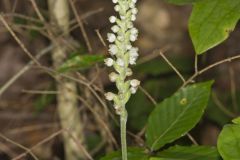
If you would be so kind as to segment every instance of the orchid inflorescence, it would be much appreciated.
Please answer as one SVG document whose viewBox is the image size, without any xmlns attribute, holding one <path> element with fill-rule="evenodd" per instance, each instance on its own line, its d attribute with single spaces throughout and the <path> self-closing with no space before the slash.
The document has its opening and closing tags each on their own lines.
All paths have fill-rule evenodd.
<svg viewBox="0 0 240 160">
<path fill-rule="evenodd" d="M 108 40 L 110 44 L 109 47 L 109 52 L 112 58 L 106 58 L 104 61 L 107 67 L 112 67 L 116 70 L 109 74 L 110 81 L 115 82 L 118 90 L 118 94 L 116 94 L 109 92 L 105 94 L 106 99 L 114 102 L 114 106 L 116 113 L 120 115 L 123 111 L 125 109 L 125 105 L 129 99 L 131 95 L 136 93 L 137 89 L 140 84 L 140 81 L 135 79 L 130 80 L 126 80 L 126 77 L 132 75 L 132 71 L 129 67 L 129 65 L 135 65 L 138 57 L 138 48 L 132 46 L 131 43 L 137 40 L 138 35 L 138 31 L 133 25 L 133 23 L 136 19 L 136 15 L 138 11 L 136 5 L 137 0 L 111 0 L 115 4 L 114 10 L 119 13 L 119 17 L 113 16 L 109 18 L 110 23 L 114 24 L 111 29 L 113 33 L 107 33 Z"/>
</svg>

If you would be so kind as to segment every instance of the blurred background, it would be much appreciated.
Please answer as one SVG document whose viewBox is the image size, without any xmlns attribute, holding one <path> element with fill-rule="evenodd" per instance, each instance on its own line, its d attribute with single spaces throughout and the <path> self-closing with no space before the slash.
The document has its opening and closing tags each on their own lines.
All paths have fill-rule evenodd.
<svg viewBox="0 0 240 160">
<path fill-rule="evenodd" d="M 41 160 L 64 160 L 64 148 L 57 108 L 56 94 L 65 94 L 57 92 L 54 76 L 46 68 L 53 69 L 52 50 L 53 46 L 51 42 L 53 36 L 59 45 L 67 47 L 64 64 L 60 67 L 64 73 L 71 72 L 73 77 L 85 83 L 77 82 L 78 96 L 78 109 L 83 129 L 82 133 L 84 138 L 82 145 L 93 158 L 97 159 L 106 153 L 119 148 L 119 129 L 118 119 L 110 103 L 105 101 L 103 92 L 116 89 L 108 79 L 109 69 L 104 66 L 101 57 L 108 55 L 108 50 L 104 43 L 106 39 L 106 35 L 110 30 L 111 25 L 108 20 L 109 16 L 115 15 L 111 0 L 78 0 L 72 1 L 78 18 L 70 6 L 70 23 L 69 36 L 65 36 L 56 32 L 56 24 L 50 22 L 50 9 L 46 0 L 37 0 L 33 2 L 29 0 L 0 0 L 0 12 L 3 18 L 0 23 L 0 136 L 0 160 L 6 160 L 15 158 L 24 153 L 20 159 L 34 159 L 27 151 L 28 147 Z M 129 112 L 128 131 L 128 144 L 134 146 L 143 146 L 144 136 L 144 128 L 148 116 L 154 107 L 152 97 L 156 102 L 160 102 L 165 98 L 170 96 L 183 85 L 181 80 L 174 71 L 159 54 L 161 50 L 167 58 L 180 72 L 186 79 L 194 74 L 194 49 L 188 31 L 188 19 L 191 13 L 192 5 L 178 6 L 166 3 L 162 0 L 139 0 L 137 4 L 139 11 L 135 24 L 141 34 L 135 45 L 140 49 L 140 57 L 137 65 L 133 68 L 134 76 L 141 80 L 141 88 L 130 100 L 127 106 Z M 190 132 L 197 143 L 207 145 L 216 145 L 217 137 L 223 125 L 229 122 L 233 118 L 239 115 L 240 105 L 239 85 L 240 81 L 240 61 L 233 61 L 214 68 L 197 77 L 194 81 L 201 81 L 214 79 L 215 81 L 210 101 L 204 116 L 198 125 Z M 199 57 L 198 64 L 199 68 L 203 68 L 213 63 L 238 54 L 240 50 L 240 30 L 238 25 L 228 40 Z M 11 34 L 10 30 L 14 32 L 17 37 L 33 57 L 43 54 L 38 60 L 42 66 L 34 64 L 26 53 L 22 46 L 17 42 L 15 37 Z M 82 22 L 92 50 L 89 50 L 79 25 L 79 19 Z M 177 144 L 193 144 L 186 136 L 177 141 Z M 34 4 L 36 4 L 38 9 L 43 17 L 44 22 L 37 13 Z M 91 89 L 85 84 L 90 83 Z M 85 56 L 90 54 L 92 59 Z M 109 138 L 110 130 L 112 138 Z M 76 57 L 80 57 L 80 62 Z"/>
</svg>

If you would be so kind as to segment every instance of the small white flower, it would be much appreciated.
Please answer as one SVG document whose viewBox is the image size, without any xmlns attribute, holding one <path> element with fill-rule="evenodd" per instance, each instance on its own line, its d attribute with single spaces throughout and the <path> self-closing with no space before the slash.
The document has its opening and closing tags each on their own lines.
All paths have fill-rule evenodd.
<svg viewBox="0 0 240 160">
<path fill-rule="evenodd" d="M 129 43 L 126 47 L 127 50 L 130 50 L 132 47 L 131 43 L 130 45 Z"/>
<path fill-rule="evenodd" d="M 121 107 L 115 104 L 114 107 L 115 110 L 119 110 Z"/>
<path fill-rule="evenodd" d="M 114 4 L 118 2 L 118 0 L 112 0 L 112 1 Z"/>
<path fill-rule="evenodd" d="M 121 111 L 122 111 L 121 107 L 119 107 L 115 109 L 117 115 L 121 115 Z"/>
<path fill-rule="evenodd" d="M 131 34 L 138 34 L 138 30 L 134 27 L 130 29 Z"/>
<path fill-rule="evenodd" d="M 108 101 L 112 101 L 114 99 L 115 95 L 115 94 L 111 92 L 107 92 L 106 94 L 105 92 L 105 97 Z"/>
<path fill-rule="evenodd" d="M 111 23 L 115 23 L 117 19 L 115 16 L 111 16 L 109 19 L 109 20 Z"/>
<path fill-rule="evenodd" d="M 114 8 L 114 10 L 118 12 L 120 10 L 120 6 L 118 5 L 117 4 Z"/>
<path fill-rule="evenodd" d="M 114 34 L 110 33 L 107 34 L 108 40 L 110 43 L 111 43 L 115 41 L 116 40 L 116 36 Z"/>
<path fill-rule="evenodd" d="M 111 67 L 113 65 L 114 61 L 112 58 L 106 58 L 104 61 L 105 65 L 109 67 Z"/>
<path fill-rule="evenodd" d="M 131 86 L 130 91 L 133 95 L 134 94 L 136 93 L 137 89 L 138 88 L 132 87 Z"/>
<path fill-rule="evenodd" d="M 111 82 L 115 82 L 118 76 L 115 72 L 111 72 L 109 75 L 109 78 Z"/>
<path fill-rule="evenodd" d="M 128 28 L 133 28 L 133 23 L 131 22 L 130 21 L 127 25 Z"/>
<path fill-rule="evenodd" d="M 115 33 L 116 33 L 120 30 L 119 26 L 115 25 L 110 29 Z"/>
<path fill-rule="evenodd" d="M 135 88 L 139 86 L 140 85 L 140 81 L 136 79 L 132 79 L 134 80 L 130 80 L 130 85 Z"/>
<path fill-rule="evenodd" d="M 120 16 L 121 19 L 124 20 L 127 18 L 124 16 Z"/>
<path fill-rule="evenodd" d="M 115 55 L 116 55 L 116 54 L 118 50 L 117 46 L 112 44 L 112 45 L 109 46 L 109 51 L 112 56 Z"/>
<path fill-rule="evenodd" d="M 132 0 L 133 3 L 137 3 L 137 0 Z"/>
<path fill-rule="evenodd" d="M 138 9 L 136 8 L 132 8 L 131 12 L 133 13 L 131 14 L 137 14 L 138 13 Z"/>
<path fill-rule="evenodd" d="M 138 58 L 134 57 L 130 57 L 129 62 L 129 64 L 134 65 L 136 64 L 136 59 Z"/>
<path fill-rule="evenodd" d="M 135 2 L 131 2 L 129 5 L 130 8 L 135 8 Z"/>
<path fill-rule="evenodd" d="M 116 63 L 120 66 L 123 67 L 124 67 L 125 63 L 123 59 L 119 58 L 118 58 Z"/>
<path fill-rule="evenodd" d="M 134 47 L 132 47 L 129 51 L 130 57 L 138 57 L 139 56 L 138 52 L 138 48 Z"/>
<path fill-rule="evenodd" d="M 130 37 L 130 41 L 134 42 L 135 40 L 136 42 L 137 36 L 136 34 L 135 34 L 131 34 Z"/>
<path fill-rule="evenodd" d="M 126 76 L 131 76 L 133 72 L 132 71 L 130 68 L 127 68 L 126 72 Z"/>
<path fill-rule="evenodd" d="M 131 18 L 132 21 L 135 21 L 136 19 L 136 15 L 132 15 Z"/>
</svg>

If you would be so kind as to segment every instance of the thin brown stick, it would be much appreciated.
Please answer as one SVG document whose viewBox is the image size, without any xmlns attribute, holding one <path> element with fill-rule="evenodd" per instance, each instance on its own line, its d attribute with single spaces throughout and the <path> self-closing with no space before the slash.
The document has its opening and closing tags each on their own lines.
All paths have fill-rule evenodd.
<svg viewBox="0 0 240 160">
<path fill-rule="evenodd" d="M 79 16 L 79 15 L 74 5 L 74 2 L 71 0 L 69 0 L 71 7 L 76 18 L 79 26 L 84 38 L 87 45 L 88 51 L 91 52 L 92 52 L 92 48 L 88 37 L 85 29 L 80 17 Z"/>
<path fill-rule="evenodd" d="M 176 68 L 167 58 L 163 53 L 163 52 L 160 51 L 160 54 L 162 57 L 172 69 L 173 69 L 183 82 L 184 84 L 185 82 L 185 78 L 183 76 Z"/>
<path fill-rule="evenodd" d="M 53 91 L 39 90 L 27 90 L 23 89 L 22 92 L 24 93 L 37 94 L 59 94 L 59 92 L 57 91 Z"/>
<path fill-rule="evenodd" d="M 13 144 L 26 151 L 36 160 L 39 160 L 34 154 L 31 150 L 24 146 L 8 138 L 2 134 L 0 132 L 0 137 L 8 142 L 9 142 Z"/>
<path fill-rule="evenodd" d="M 44 144 L 57 136 L 61 134 L 64 130 L 62 129 L 58 131 L 49 136 L 36 144 L 37 145 L 32 146 L 30 149 L 14 158 L 11 160 L 18 160 L 24 157 L 31 152 L 31 151 L 40 146 L 43 144 Z"/>
<path fill-rule="evenodd" d="M 99 29 L 96 29 L 95 31 L 97 35 L 104 47 L 106 47 L 107 46 L 103 38 L 100 33 Z"/>
<path fill-rule="evenodd" d="M 20 46 L 25 53 L 33 60 L 33 62 L 40 66 L 41 65 L 37 60 L 30 52 L 21 41 L 14 32 L 11 28 L 7 22 L 4 18 L 2 14 L 0 14 L 0 20 L 1 20 L 3 24 L 9 32 Z"/>
<path fill-rule="evenodd" d="M 195 139 L 193 138 L 191 134 L 187 133 L 187 137 L 192 141 L 194 145 L 199 145 Z"/>
<path fill-rule="evenodd" d="M 151 93 L 149 93 L 141 86 L 139 86 L 139 88 L 149 99 L 154 105 L 157 105 L 157 103 L 155 99 L 149 94 Z"/>
<path fill-rule="evenodd" d="M 220 65 L 224 63 L 230 62 L 237 59 L 240 59 L 240 55 L 235 55 L 237 56 L 233 56 L 219 61 L 204 68 L 193 75 L 181 86 L 181 88 L 185 86 L 191 82 L 198 76 L 215 67 Z"/>
<path fill-rule="evenodd" d="M 17 73 L 6 82 L 0 89 L 0 97 L 13 83 L 27 71 L 31 68 L 34 63 L 33 60 L 31 61 L 27 64 Z M 35 58 L 37 60 L 39 59 L 45 54 L 52 50 L 53 46 L 51 45 L 46 48 L 40 51 Z"/>
</svg>

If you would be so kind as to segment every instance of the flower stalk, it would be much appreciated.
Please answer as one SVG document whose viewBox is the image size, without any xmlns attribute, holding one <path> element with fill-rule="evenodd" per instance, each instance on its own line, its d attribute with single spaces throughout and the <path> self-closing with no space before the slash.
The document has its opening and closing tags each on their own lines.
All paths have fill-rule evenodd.
<svg viewBox="0 0 240 160">
<path fill-rule="evenodd" d="M 137 89 L 140 84 L 140 81 L 136 79 L 129 80 L 126 78 L 132 75 L 132 70 L 128 67 L 131 65 L 135 65 L 138 57 L 138 48 L 132 46 L 132 42 L 136 41 L 138 36 L 138 30 L 134 27 L 133 23 L 136 19 L 136 15 L 138 11 L 136 5 L 137 0 L 111 0 L 115 5 L 114 10 L 118 13 L 118 17 L 112 15 L 109 19 L 110 23 L 114 24 L 111 29 L 112 33 L 107 33 L 108 40 L 110 44 L 109 47 L 109 52 L 111 57 L 105 59 L 105 64 L 109 67 L 113 67 L 115 71 L 109 74 L 110 81 L 115 83 L 118 90 L 118 93 L 109 92 L 105 94 L 107 100 L 114 102 L 114 108 L 116 112 L 120 117 L 120 121 L 122 154 L 122 159 L 127 160 L 127 152 L 126 131 L 127 115 L 127 111 L 125 107 L 131 95 L 136 93 Z"/>
</svg>

